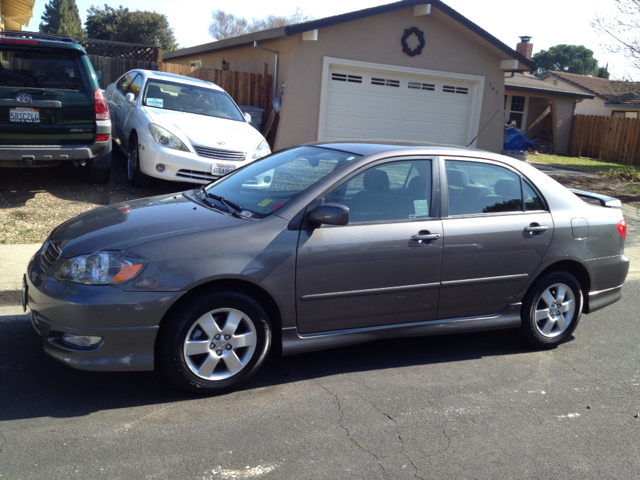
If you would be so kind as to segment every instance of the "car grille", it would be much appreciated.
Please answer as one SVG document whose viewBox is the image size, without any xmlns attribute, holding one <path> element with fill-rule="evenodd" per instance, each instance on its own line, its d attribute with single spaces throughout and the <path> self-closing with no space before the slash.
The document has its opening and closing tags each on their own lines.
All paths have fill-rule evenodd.
<svg viewBox="0 0 640 480">
<path fill-rule="evenodd" d="M 175 175 L 179 177 L 205 181 L 209 182 L 219 178 L 219 176 L 215 176 L 208 172 L 190 170 L 180 169 Z"/>
<path fill-rule="evenodd" d="M 40 258 L 42 267 L 45 271 L 58 259 L 61 253 L 61 249 L 54 243 L 47 241 L 46 240 L 43 251 Z"/>
<path fill-rule="evenodd" d="M 246 156 L 246 152 L 241 152 L 225 150 L 216 149 L 208 147 L 198 146 L 194 146 L 196 153 L 200 156 L 212 159 L 220 160 L 235 161 L 243 161 Z"/>
</svg>

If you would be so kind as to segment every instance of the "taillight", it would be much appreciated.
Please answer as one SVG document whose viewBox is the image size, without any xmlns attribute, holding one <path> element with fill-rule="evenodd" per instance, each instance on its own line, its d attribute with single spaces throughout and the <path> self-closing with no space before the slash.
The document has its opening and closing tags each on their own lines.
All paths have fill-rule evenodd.
<svg viewBox="0 0 640 480">
<path fill-rule="evenodd" d="M 39 41 L 35 40 L 20 39 L 5 38 L 1 39 L 0 38 L 0 43 L 22 44 L 27 45 L 39 45 Z"/>
<path fill-rule="evenodd" d="M 96 137 L 96 142 L 106 142 L 109 140 L 110 136 L 109 134 L 97 134 Z"/>
<path fill-rule="evenodd" d="M 95 120 L 109 120 L 110 118 L 108 107 L 105 99 L 102 93 L 101 89 L 97 88 L 94 93 L 95 105 Z"/>
<path fill-rule="evenodd" d="M 617 228 L 620 234 L 623 238 L 625 240 L 626 240 L 627 226 L 626 220 L 623 219 L 618 222 L 617 223 Z"/>
</svg>

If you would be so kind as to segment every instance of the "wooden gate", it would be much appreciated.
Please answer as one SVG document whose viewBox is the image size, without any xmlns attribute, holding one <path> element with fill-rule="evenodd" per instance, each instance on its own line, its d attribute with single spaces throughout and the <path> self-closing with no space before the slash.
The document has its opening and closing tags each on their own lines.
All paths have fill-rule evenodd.
<svg viewBox="0 0 640 480">
<path fill-rule="evenodd" d="M 640 119 L 635 118 L 613 117 L 586 115 L 575 115 L 573 124 L 570 147 L 571 156 L 586 157 L 619 162 L 627 164 L 640 164 Z"/>
</svg>

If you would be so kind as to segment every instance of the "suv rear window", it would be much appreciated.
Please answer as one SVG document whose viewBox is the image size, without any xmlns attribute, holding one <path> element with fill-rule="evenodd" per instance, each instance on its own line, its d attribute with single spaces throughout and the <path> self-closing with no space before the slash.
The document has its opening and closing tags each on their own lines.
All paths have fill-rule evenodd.
<svg viewBox="0 0 640 480">
<path fill-rule="evenodd" d="M 21 48 L 14 48 L 3 45 L 0 48 L 0 87 L 23 87 L 72 90 L 86 91 L 86 83 L 81 73 L 82 69 L 80 55 L 72 51 L 66 51 L 31 48 L 27 49 Z"/>
</svg>

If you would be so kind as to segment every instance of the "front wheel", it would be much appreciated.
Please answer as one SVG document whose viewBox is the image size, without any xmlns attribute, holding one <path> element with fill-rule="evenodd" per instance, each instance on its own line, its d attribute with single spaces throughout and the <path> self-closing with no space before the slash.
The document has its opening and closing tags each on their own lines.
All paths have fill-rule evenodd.
<svg viewBox="0 0 640 480">
<path fill-rule="evenodd" d="M 215 394 L 228 392 L 236 388 L 256 373 L 268 355 L 271 344 L 271 328 L 268 315 L 259 303 L 244 293 L 233 291 L 216 291 L 203 294 L 191 299 L 169 317 L 160 332 L 158 348 L 159 360 L 170 379 L 180 388 L 201 394 Z"/>
<path fill-rule="evenodd" d="M 530 344 L 538 348 L 552 348 L 566 340 L 573 332 L 577 326 L 582 312 L 583 304 L 583 296 L 581 286 L 574 276 L 565 272 L 551 272 L 538 280 L 532 285 L 524 299 L 521 314 L 522 319 L 521 332 L 525 340 Z"/>
<path fill-rule="evenodd" d="M 138 141 L 135 133 L 132 133 L 130 137 L 128 154 L 127 159 L 127 174 L 129 182 L 133 185 L 138 186 L 149 186 L 152 182 L 152 178 L 144 174 L 140 169 L 140 162 Z"/>
</svg>

